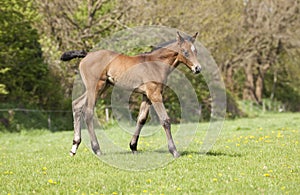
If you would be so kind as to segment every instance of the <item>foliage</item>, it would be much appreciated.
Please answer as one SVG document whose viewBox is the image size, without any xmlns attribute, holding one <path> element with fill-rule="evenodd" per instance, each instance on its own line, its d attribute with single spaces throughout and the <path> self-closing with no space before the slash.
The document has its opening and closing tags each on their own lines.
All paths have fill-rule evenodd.
<svg viewBox="0 0 300 195">
<path fill-rule="evenodd" d="M 3 94 L 5 95 L 9 93 L 8 92 L 5 88 L 6 86 L 5 85 L 0 83 L 0 95 Z M 0 74 L 3 74 L 9 70 L 11 69 L 7 68 L 3 68 L 5 69 L 0 69 Z"/>
<path fill-rule="evenodd" d="M 17 103 L 16 106 L 34 105 L 37 107 L 47 107 L 46 105 L 56 104 L 61 105 L 62 98 L 60 90 L 60 87 L 54 86 L 55 80 L 51 74 L 47 66 L 43 61 L 41 48 L 38 40 L 39 36 L 37 30 L 32 27 L 33 16 L 35 13 L 31 1 L 2 1 L 1 11 L 0 24 L 1 28 L 0 35 L 0 43 L 1 47 L 0 54 L 0 68 L 9 69 L 6 73 L 1 76 L 0 82 L 5 85 L 9 95 L 0 97 L 1 101 Z"/>
<path fill-rule="evenodd" d="M 198 40 L 212 53 L 222 73 L 227 89 L 227 116 L 233 118 L 244 114 L 239 111 L 237 100 L 250 100 L 262 105 L 265 100 L 280 104 L 288 111 L 300 111 L 299 73 L 300 32 L 300 1 L 288 0 L 272 0 L 266 1 L 252 0 L 246 1 L 234 0 L 230 1 L 220 0 L 213 0 L 209 1 L 201 0 L 190 1 L 168 0 L 155 1 L 139 0 L 128 1 L 122 0 L 91 0 L 87 1 L 71 0 L 60 1 L 56 0 L 35 1 L 25 0 L 1 0 L 0 5 L 0 101 L 17 107 L 35 109 L 60 110 L 64 109 L 71 110 L 70 100 L 72 92 L 73 83 L 79 60 L 75 60 L 69 63 L 62 63 L 59 59 L 60 55 L 67 50 L 84 49 L 89 51 L 94 48 L 106 37 L 124 28 L 146 25 L 160 25 L 176 28 L 191 34 L 199 32 Z M 197 77 L 189 77 L 190 72 L 181 69 L 190 79 L 202 106 L 202 119 L 210 119 L 211 99 L 207 85 L 201 76 Z M 179 121 L 180 115 L 180 105 L 176 96 L 168 87 L 164 94 L 167 109 L 174 122 Z M 139 96 L 132 96 L 131 101 L 136 104 L 131 107 L 134 117 L 138 113 Z M 102 109 L 110 104 L 109 90 L 98 106 Z M 145 51 L 144 48 L 135 48 L 127 53 L 131 55 Z M 104 110 L 99 110 L 99 115 L 104 116 Z M 191 110 L 191 115 L 197 113 Z M 6 116 L 0 119 L 7 120 Z"/>
<path fill-rule="evenodd" d="M 23 130 L 19 133 L 0 133 L 0 176 L 1 194 L 34 194 L 48 193 L 53 194 L 159 194 L 260 194 L 299 194 L 299 160 L 300 118 L 299 114 L 270 114 L 251 119 L 240 119 L 225 122 L 223 130 L 212 150 L 206 155 L 199 155 L 198 152 L 203 140 L 208 123 L 201 123 L 200 128 L 189 147 L 180 151 L 182 156 L 163 167 L 147 171 L 128 171 L 119 169 L 106 164 L 94 156 L 84 144 L 81 145 L 75 157 L 68 156 L 68 152 L 72 144 L 72 132 L 62 132 L 52 133 L 44 130 L 30 131 Z M 165 143 L 164 133 L 162 129 L 157 136 L 141 137 L 140 148 L 146 150 L 156 147 L 157 139 L 161 138 Z M 122 131 L 118 130 L 119 135 L 114 135 L 114 142 L 126 147 L 131 136 L 127 132 L 125 139 L 120 135 Z M 135 158 L 128 150 L 128 154 L 103 154 L 107 155 L 114 155 L 115 160 L 127 156 Z M 159 155 L 171 155 L 168 153 L 160 152 Z M 83 140 L 85 144 L 89 140 Z M 144 155 L 142 151 L 139 155 Z"/>
<path fill-rule="evenodd" d="M 131 25 L 135 22 L 146 25 L 164 25 L 178 28 L 190 33 L 194 33 L 194 31 L 200 31 L 199 39 L 212 53 L 223 74 L 227 89 L 237 97 L 244 100 L 249 99 L 261 104 L 262 98 L 268 98 L 268 95 L 273 94 L 271 99 L 282 101 L 284 105 L 291 103 L 278 92 L 276 86 L 281 85 L 289 89 L 293 88 L 295 92 L 294 97 L 299 97 L 299 92 L 297 89 L 299 85 L 299 65 L 298 61 L 299 55 L 300 5 L 299 1 L 290 0 L 286 1 L 281 0 L 261 1 L 256 0 L 244 1 L 235 0 L 231 1 L 221 1 L 219 0 L 207 1 L 200 0 L 196 1 L 180 1 L 164 0 L 159 3 L 144 1 L 134 1 L 131 15 L 127 17 Z M 299 99 L 294 98 L 292 104 L 295 105 L 299 104 Z M 287 78 L 280 76 L 281 72 L 287 72 Z M 139 11 L 138 7 L 146 7 L 147 11 Z"/>
<path fill-rule="evenodd" d="M 36 8 L 39 15 L 39 20 L 35 22 L 35 26 L 40 35 L 40 42 L 42 46 L 43 55 L 50 68 L 60 79 L 60 83 L 63 87 L 65 91 L 65 96 L 71 97 L 72 91 L 72 86 L 74 78 L 74 75 L 77 70 L 78 61 L 74 61 L 69 63 L 61 63 L 59 59 L 62 53 L 68 50 L 86 50 L 88 51 L 95 47 L 98 42 L 105 36 L 114 31 L 120 29 L 118 22 L 119 18 L 123 15 L 127 8 L 125 4 L 121 5 L 115 1 L 101 0 L 82 1 L 80 0 L 68 0 L 62 1 L 58 0 L 44 1 L 35 0 Z"/>
</svg>

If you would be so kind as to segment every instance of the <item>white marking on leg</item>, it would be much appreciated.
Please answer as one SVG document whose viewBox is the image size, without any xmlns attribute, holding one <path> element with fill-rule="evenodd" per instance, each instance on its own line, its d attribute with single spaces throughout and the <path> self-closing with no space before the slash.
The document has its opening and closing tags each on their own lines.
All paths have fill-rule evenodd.
<svg viewBox="0 0 300 195">
<path fill-rule="evenodd" d="M 77 149 L 77 145 L 73 145 L 71 151 L 71 153 L 75 154 Z"/>
</svg>

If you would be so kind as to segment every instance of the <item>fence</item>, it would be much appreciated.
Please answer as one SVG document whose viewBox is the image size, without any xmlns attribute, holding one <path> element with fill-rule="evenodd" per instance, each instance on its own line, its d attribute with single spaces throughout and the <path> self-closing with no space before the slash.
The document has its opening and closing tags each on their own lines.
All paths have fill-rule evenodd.
<svg viewBox="0 0 300 195">
<path fill-rule="evenodd" d="M 6 130 L 14 132 L 15 131 L 19 132 L 22 128 L 31 129 L 39 129 L 44 128 L 48 129 L 52 131 L 67 130 L 73 129 L 73 125 L 72 110 L 39 110 L 35 109 L 15 108 L 10 108 L 8 109 L 0 109 L 0 131 L 5 129 Z M 110 107 L 104 108 L 105 116 L 105 122 L 109 122 L 111 118 L 110 113 Z"/>
<path fill-rule="evenodd" d="M 72 114 L 71 110 L 39 110 L 35 109 L 15 108 L 7 108 L 5 109 L 0 109 L 0 131 L 5 129 L 6 130 L 14 132 L 15 131 L 19 131 L 23 128 L 30 129 L 36 129 L 45 128 L 54 131 L 72 129 Z"/>
</svg>

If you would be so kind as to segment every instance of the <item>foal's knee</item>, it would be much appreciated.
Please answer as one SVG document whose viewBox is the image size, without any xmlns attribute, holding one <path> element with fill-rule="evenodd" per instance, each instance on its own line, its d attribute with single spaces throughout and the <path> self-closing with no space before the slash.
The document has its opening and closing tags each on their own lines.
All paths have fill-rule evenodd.
<svg viewBox="0 0 300 195">
<path fill-rule="evenodd" d="M 166 129 L 170 129 L 171 123 L 169 118 L 162 120 L 162 126 Z"/>
<path fill-rule="evenodd" d="M 143 119 L 139 119 L 138 122 L 140 125 L 144 125 L 146 122 L 147 118 L 141 118 Z"/>
<path fill-rule="evenodd" d="M 93 118 L 93 109 L 88 109 L 88 107 L 85 111 L 85 119 L 87 122 L 92 120 Z"/>
</svg>

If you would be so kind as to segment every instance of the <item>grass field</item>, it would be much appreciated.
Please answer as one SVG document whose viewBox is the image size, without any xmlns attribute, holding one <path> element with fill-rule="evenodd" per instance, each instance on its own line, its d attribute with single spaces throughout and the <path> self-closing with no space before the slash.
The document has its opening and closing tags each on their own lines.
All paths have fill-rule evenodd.
<svg viewBox="0 0 300 195">
<path fill-rule="evenodd" d="M 21 133 L 0 133 L 0 194 L 143 194 L 300 194 L 300 124 L 300 114 L 283 113 L 285 114 L 266 114 L 256 118 L 249 118 L 226 121 L 222 132 L 212 150 L 206 155 L 198 154 L 208 123 L 201 123 L 189 147 L 184 149 L 180 149 L 181 157 L 161 167 L 145 171 L 129 171 L 111 166 L 95 157 L 84 144 L 81 145 L 76 156 L 71 158 L 68 154 L 72 141 L 73 132 L 69 131 L 52 133 L 45 130 L 22 131 Z M 153 149 L 158 139 L 165 140 L 164 132 L 141 140 L 140 148 L 143 156 Z M 113 135 L 115 141 L 127 147 L 130 137 Z M 104 156 L 115 156 L 117 161 L 121 155 L 107 152 Z M 172 157 L 166 151 L 159 154 L 167 158 Z M 133 159 L 137 157 L 132 154 L 123 156 Z M 119 127 L 110 127 L 114 130 Z"/>
</svg>

